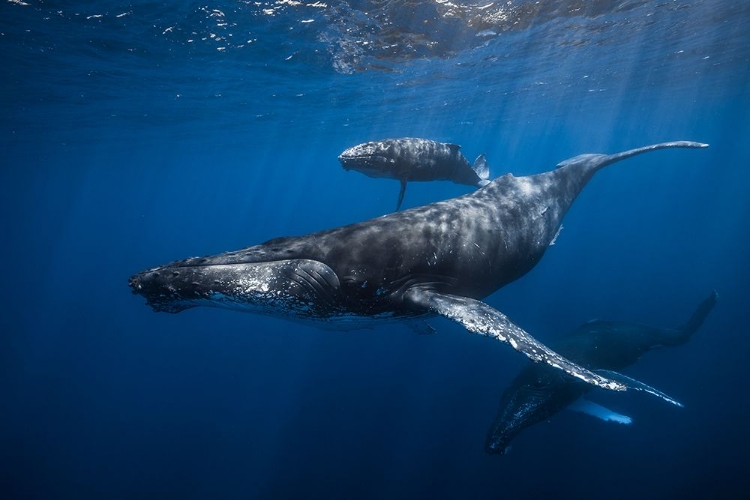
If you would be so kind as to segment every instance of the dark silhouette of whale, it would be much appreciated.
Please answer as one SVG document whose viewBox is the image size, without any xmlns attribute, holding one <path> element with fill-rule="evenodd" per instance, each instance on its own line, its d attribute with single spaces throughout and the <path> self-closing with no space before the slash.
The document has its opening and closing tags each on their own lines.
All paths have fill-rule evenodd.
<svg viewBox="0 0 750 500">
<path fill-rule="evenodd" d="M 355 170 L 374 178 L 390 178 L 400 180 L 401 186 L 396 211 L 400 209 L 405 192 L 407 182 L 422 181 L 448 180 L 460 184 L 481 187 L 489 183 L 489 170 L 483 153 L 476 159 L 472 167 L 459 150 L 459 145 L 417 138 L 398 138 L 364 143 L 345 150 L 338 158 L 345 170 Z"/>
<path fill-rule="evenodd" d="M 625 386 L 583 368 L 554 353 L 481 299 L 525 274 L 537 264 L 557 234 L 563 217 L 593 174 L 605 166 L 640 153 L 665 148 L 704 148 L 705 144 L 683 141 L 652 145 L 612 155 L 582 155 L 560 163 L 556 170 L 518 178 L 508 173 L 471 194 L 308 235 L 278 238 L 236 251 L 199 258 L 190 258 L 140 272 L 128 280 L 133 292 L 144 296 L 155 311 L 178 312 L 194 306 L 212 306 L 282 316 L 292 319 L 341 323 L 344 328 L 362 327 L 364 320 L 410 319 L 430 314 L 439 314 L 463 325 L 470 332 L 482 334 L 507 343 L 535 361 L 543 361 L 584 381 L 607 389 L 625 390 Z"/>
<path fill-rule="evenodd" d="M 521 431 L 539 422 L 547 420 L 564 409 L 575 405 L 572 409 L 620 423 L 630 423 L 629 417 L 619 415 L 591 402 L 581 399 L 592 387 L 543 365 L 531 365 L 521 370 L 501 397 L 500 408 L 487 435 L 485 450 L 490 453 L 506 454 L 510 443 Z M 595 320 L 582 325 L 566 337 L 550 344 L 558 353 L 590 370 L 608 370 L 600 373 L 611 374 L 610 370 L 620 370 L 635 363 L 644 353 L 657 348 L 676 346 L 686 343 L 700 327 L 716 303 L 718 295 L 714 290 L 698 307 L 686 324 L 676 329 L 662 328 L 627 322 Z"/>
</svg>

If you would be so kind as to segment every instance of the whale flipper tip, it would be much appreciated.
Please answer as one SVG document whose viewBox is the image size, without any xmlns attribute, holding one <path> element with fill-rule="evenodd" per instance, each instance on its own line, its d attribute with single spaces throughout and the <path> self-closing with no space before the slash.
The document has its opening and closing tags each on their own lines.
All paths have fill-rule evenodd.
<svg viewBox="0 0 750 500">
<path fill-rule="evenodd" d="M 613 391 L 625 391 L 629 386 L 616 380 L 609 379 L 574 363 L 548 348 L 515 324 L 505 315 L 483 302 L 467 297 L 439 293 L 422 287 L 412 287 L 404 295 L 404 300 L 416 309 L 440 315 L 460 324 L 469 332 L 483 335 L 508 344 L 514 349 L 524 354 L 535 362 L 543 362 L 589 384 Z"/>
</svg>

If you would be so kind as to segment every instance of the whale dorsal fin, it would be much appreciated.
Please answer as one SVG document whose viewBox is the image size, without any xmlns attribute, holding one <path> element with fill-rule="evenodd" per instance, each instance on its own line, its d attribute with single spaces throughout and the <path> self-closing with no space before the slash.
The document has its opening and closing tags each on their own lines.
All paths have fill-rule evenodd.
<svg viewBox="0 0 750 500">
<path fill-rule="evenodd" d="M 607 156 L 603 154 L 583 154 L 570 158 L 569 158 L 558 163 L 556 166 L 557 169 L 572 165 L 589 161 L 593 161 L 599 158 L 604 158 Z"/>
<path fill-rule="evenodd" d="M 451 151 L 455 153 L 459 151 L 461 147 L 460 145 L 452 143 L 446 143 L 446 145 Z"/>
</svg>

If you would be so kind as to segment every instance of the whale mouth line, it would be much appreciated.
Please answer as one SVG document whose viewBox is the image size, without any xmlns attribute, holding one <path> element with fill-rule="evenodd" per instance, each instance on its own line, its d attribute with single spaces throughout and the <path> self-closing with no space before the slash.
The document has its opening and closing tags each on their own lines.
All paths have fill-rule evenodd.
<svg viewBox="0 0 750 500">
<path fill-rule="evenodd" d="M 341 162 L 354 161 L 377 161 L 386 162 L 388 161 L 387 157 L 383 155 L 367 154 L 362 154 L 360 155 L 348 155 L 346 156 L 342 155 L 338 158 Z"/>
</svg>

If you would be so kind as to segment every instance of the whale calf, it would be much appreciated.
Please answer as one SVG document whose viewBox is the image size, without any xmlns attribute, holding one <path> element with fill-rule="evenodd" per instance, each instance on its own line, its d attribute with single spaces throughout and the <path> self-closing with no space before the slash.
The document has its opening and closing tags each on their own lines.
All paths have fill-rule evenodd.
<svg viewBox="0 0 750 500">
<path fill-rule="evenodd" d="M 484 154 L 480 155 L 472 166 L 459 150 L 459 145 L 418 138 L 399 138 L 363 143 L 345 150 L 338 158 L 345 170 L 355 170 L 374 178 L 392 178 L 400 181 L 401 185 L 396 211 L 400 209 L 405 192 L 407 182 L 420 181 L 448 180 L 460 184 L 481 187 L 489 183 L 489 171 Z"/>
<path fill-rule="evenodd" d="M 602 419 L 622 423 L 630 423 L 630 418 L 613 412 L 582 398 L 592 386 L 577 381 L 543 365 L 532 365 L 522 369 L 502 395 L 499 410 L 489 430 L 484 449 L 489 453 L 506 454 L 512 440 L 523 430 L 535 424 L 546 420 L 566 408 L 590 414 Z M 591 321 L 581 326 L 566 337 L 550 344 L 555 351 L 586 368 L 610 375 L 612 370 L 620 370 L 635 363 L 644 353 L 657 348 L 681 345 L 687 342 L 700 327 L 716 303 L 718 295 L 714 290 L 702 301 L 686 324 L 675 329 L 655 327 L 636 323 L 612 321 Z"/>
<path fill-rule="evenodd" d="M 330 324 L 337 323 L 349 329 L 365 326 L 368 320 L 388 321 L 410 319 L 436 314 L 462 324 L 469 332 L 481 334 L 508 344 L 534 361 L 544 362 L 583 381 L 606 389 L 625 390 L 626 386 L 576 365 L 543 345 L 501 313 L 480 300 L 530 271 L 538 263 L 558 233 L 563 217 L 590 178 L 603 167 L 638 154 L 665 148 L 707 148 L 707 144 L 681 141 L 651 145 L 611 155 L 581 155 L 559 164 L 555 170 L 519 178 L 507 173 L 473 193 L 349 225 L 300 236 L 276 238 L 244 249 L 204 257 L 184 259 L 137 273 L 128 280 L 133 293 L 142 295 L 154 310 L 176 313 L 195 306 L 218 307 Z"/>
</svg>

